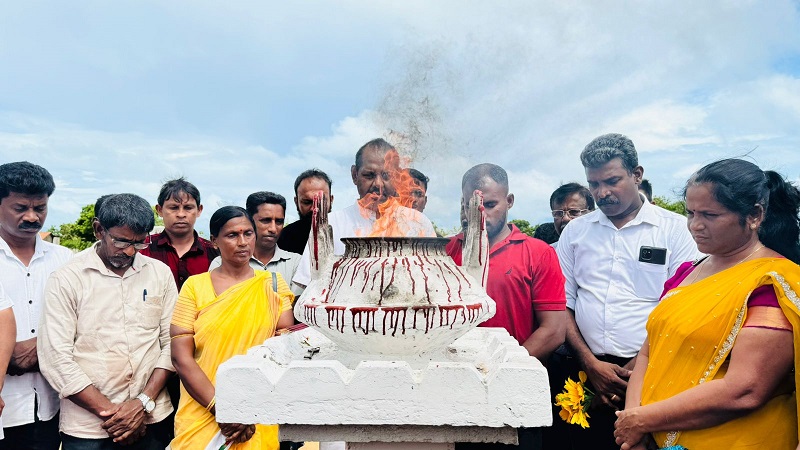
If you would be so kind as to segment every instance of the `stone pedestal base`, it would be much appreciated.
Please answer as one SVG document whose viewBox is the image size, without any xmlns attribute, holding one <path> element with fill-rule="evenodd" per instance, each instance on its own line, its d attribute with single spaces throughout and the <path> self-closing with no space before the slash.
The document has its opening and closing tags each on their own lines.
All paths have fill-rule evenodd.
<svg viewBox="0 0 800 450">
<path fill-rule="evenodd" d="M 368 443 L 347 443 L 345 449 L 348 450 L 455 450 L 455 445 L 451 443 L 450 444 L 434 443 L 395 443 L 372 442 Z"/>
<path fill-rule="evenodd" d="M 517 444 L 518 438 L 517 430 L 509 427 L 490 427 L 466 426 L 462 427 L 442 426 L 393 426 L 379 425 L 357 426 L 333 425 L 325 426 L 303 425 L 280 425 L 280 440 L 297 442 L 306 441 L 342 441 L 351 443 L 373 443 L 416 444 L 450 444 L 454 442 L 467 442 Z"/>
<path fill-rule="evenodd" d="M 552 418 L 547 372 L 538 360 L 530 356 L 503 328 L 476 328 L 448 346 L 433 352 L 405 357 L 356 354 L 342 351 L 319 332 L 309 329 L 269 339 L 262 346 L 251 349 L 247 355 L 234 357 L 220 366 L 217 377 L 217 417 L 220 422 L 280 424 L 281 440 L 330 442 L 345 441 L 357 446 L 378 442 L 403 445 L 430 444 L 443 449 L 455 442 L 486 442 L 517 443 L 517 428 L 551 426 Z"/>
</svg>

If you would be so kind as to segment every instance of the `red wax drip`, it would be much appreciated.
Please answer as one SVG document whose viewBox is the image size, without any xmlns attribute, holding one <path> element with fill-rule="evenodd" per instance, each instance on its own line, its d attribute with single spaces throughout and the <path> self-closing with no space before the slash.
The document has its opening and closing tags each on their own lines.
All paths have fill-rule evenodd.
<svg viewBox="0 0 800 450">
<path fill-rule="evenodd" d="M 386 326 L 387 318 L 388 316 L 389 324 L 390 328 L 392 328 L 392 336 L 395 336 L 398 326 L 399 326 L 400 312 L 403 312 L 403 334 L 405 334 L 405 322 L 407 307 L 384 307 L 380 309 L 384 312 L 383 323 L 383 335 L 386 335 Z"/>
<path fill-rule="evenodd" d="M 353 318 L 352 324 L 353 332 L 356 333 L 356 315 L 358 318 L 358 328 L 362 329 L 366 336 L 370 331 L 377 331 L 374 329 L 375 313 L 378 309 L 377 307 L 354 307 L 350 309 L 352 314 Z M 362 328 L 362 314 L 366 314 L 366 326 Z"/>
<path fill-rule="evenodd" d="M 427 334 L 429 330 L 433 328 L 435 316 L 436 308 L 435 306 L 413 306 L 412 308 L 414 311 L 414 324 L 413 326 L 416 330 L 416 316 L 418 311 L 422 311 L 424 318 L 426 322 L 425 334 Z"/>
<path fill-rule="evenodd" d="M 304 304 L 304 317 L 307 323 L 312 324 L 318 326 L 316 318 L 315 310 L 318 305 L 314 304 Z"/>
<path fill-rule="evenodd" d="M 347 307 L 341 306 L 337 306 L 329 305 L 324 307 L 328 316 L 328 328 L 331 328 L 332 318 L 332 314 L 335 318 L 336 322 L 336 327 L 335 329 L 343 333 L 344 327 L 344 312 Z"/>
<path fill-rule="evenodd" d="M 478 318 L 483 307 L 483 305 L 481 304 L 473 304 L 469 305 L 466 305 L 466 309 L 469 315 L 469 319 L 470 323 L 471 323 L 475 322 Z"/>
<path fill-rule="evenodd" d="M 426 295 L 428 303 L 432 304 L 430 294 L 428 283 L 428 276 L 423 266 L 422 258 L 418 256 L 416 261 L 413 263 L 420 268 L 420 271 L 423 278 L 425 290 Z"/>
</svg>

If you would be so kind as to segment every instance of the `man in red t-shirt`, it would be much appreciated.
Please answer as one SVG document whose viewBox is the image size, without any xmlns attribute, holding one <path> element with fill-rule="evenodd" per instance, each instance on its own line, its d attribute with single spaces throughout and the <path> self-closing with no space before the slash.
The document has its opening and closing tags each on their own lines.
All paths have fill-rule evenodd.
<svg viewBox="0 0 800 450">
<path fill-rule="evenodd" d="M 544 364 L 552 352 L 564 342 L 566 330 L 566 312 L 565 281 L 555 252 L 552 247 L 542 241 L 525 235 L 514 225 L 507 222 L 508 211 L 514 204 L 514 195 L 510 193 L 506 170 L 496 165 L 485 163 L 472 167 L 462 177 L 462 222 L 466 216 L 465 209 L 475 190 L 482 191 L 485 216 L 485 225 L 489 242 L 489 267 L 486 293 L 496 302 L 496 315 L 479 326 L 504 328 L 531 354 Z M 541 448 L 541 430 L 536 428 L 520 428 L 518 434 L 519 444 L 516 448 Z M 462 265 L 463 232 L 451 239 L 446 248 L 447 252 L 457 264 Z M 498 444 L 458 443 L 456 450 L 491 449 L 506 449 L 515 447 Z"/>
<path fill-rule="evenodd" d="M 544 363 L 552 351 L 564 342 L 566 327 L 564 277 L 561 271 L 555 251 L 547 244 L 524 234 L 514 225 L 507 222 L 508 211 L 514 204 L 514 195 L 509 192 L 508 178 L 505 170 L 497 165 L 485 163 L 475 166 L 468 170 L 462 178 L 462 211 L 476 189 L 482 192 L 487 234 L 490 248 L 487 293 L 497 304 L 497 315 L 480 325 L 488 327 L 504 327 L 529 353 Z M 464 234 L 454 236 L 447 246 L 447 252 L 457 264 L 461 264 Z"/>
</svg>

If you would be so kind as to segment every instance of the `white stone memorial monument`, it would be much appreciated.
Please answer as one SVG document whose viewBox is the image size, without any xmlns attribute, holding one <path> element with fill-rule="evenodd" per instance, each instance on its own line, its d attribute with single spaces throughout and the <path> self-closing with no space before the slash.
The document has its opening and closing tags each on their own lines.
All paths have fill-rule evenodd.
<svg viewBox="0 0 800 450">
<path fill-rule="evenodd" d="M 454 442 L 496 442 L 516 444 L 518 427 L 544 427 L 553 423 L 546 369 L 501 328 L 474 328 L 495 314 L 495 303 L 485 292 L 489 248 L 483 221 L 481 198 L 477 192 L 470 203 L 463 267 L 457 267 L 445 252 L 446 238 L 347 238 L 345 256 L 334 257 L 332 235 L 324 205 L 315 210 L 309 247 L 311 252 L 312 280 L 295 305 L 295 317 L 309 327 L 269 339 L 264 344 L 221 365 L 217 377 L 217 420 L 222 422 L 279 424 L 281 440 L 330 442 L 345 441 L 350 449 L 452 448 Z"/>
</svg>

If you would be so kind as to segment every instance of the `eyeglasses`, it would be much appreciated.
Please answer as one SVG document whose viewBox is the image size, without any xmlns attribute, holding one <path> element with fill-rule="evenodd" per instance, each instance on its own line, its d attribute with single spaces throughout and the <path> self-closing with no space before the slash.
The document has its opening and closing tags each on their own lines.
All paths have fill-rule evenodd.
<svg viewBox="0 0 800 450">
<path fill-rule="evenodd" d="M 582 216 L 590 211 L 587 209 L 571 209 L 567 210 L 551 210 L 552 217 L 558 219 L 563 217 L 566 215 L 571 218 L 576 218 Z"/>
<path fill-rule="evenodd" d="M 124 249 L 128 248 L 132 246 L 137 250 L 143 250 L 149 247 L 149 244 L 144 242 L 132 242 L 116 238 L 108 233 L 109 237 L 111 238 L 112 244 L 115 248 L 120 249 Z"/>
</svg>

